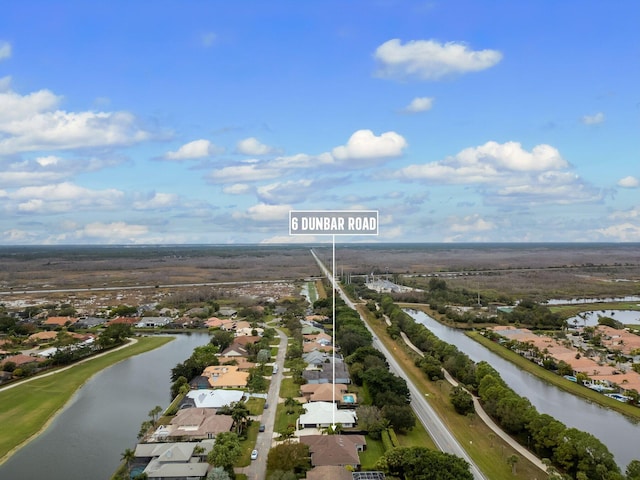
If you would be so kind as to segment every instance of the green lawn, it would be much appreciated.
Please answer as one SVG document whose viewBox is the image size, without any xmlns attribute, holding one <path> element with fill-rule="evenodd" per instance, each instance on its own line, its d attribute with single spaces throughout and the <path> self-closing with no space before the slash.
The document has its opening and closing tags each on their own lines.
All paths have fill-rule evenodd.
<svg viewBox="0 0 640 480">
<path fill-rule="evenodd" d="M 291 377 L 286 377 L 282 379 L 279 396 L 284 399 L 291 397 L 291 398 L 295 398 L 300 397 L 300 386 L 294 382 Z"/>
<path fill-rule="evenodd" d="M 139 338 L 136 344 L 74 366 L 70 369 L 53 375 L 39 378 L 0 392 L 0 423 L 3 433 L 0 437 L 0 462 L 6 461 L 12 451 L 31 437 L 37 434 L 53 416 L 91 376 L 107 367 L 124 359 L 156 348 L 170 341 L 171 337 L 154 336 Z"/>
<path fill-rule="evenodd" d="M 367 445 L 365 450 L 359 454 L 362 470 L 374 470 L 376 464 L 380 458 L 384 455 L 385 451 L 381 440 L 374 440 L 368 436 L 366 436 Z"/>
</svg>

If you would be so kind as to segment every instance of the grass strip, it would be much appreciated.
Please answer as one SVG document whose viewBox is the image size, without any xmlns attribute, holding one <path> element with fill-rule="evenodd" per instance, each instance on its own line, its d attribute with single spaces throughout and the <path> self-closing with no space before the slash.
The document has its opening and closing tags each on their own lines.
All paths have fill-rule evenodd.
<svg viewBox="0 0 640 480">
<path fill-rule="evenodd" d="M 640 421 L 640 408 L 615 400 L 581 385 L 570 381 L 556 374 L 537 365 L 516 353 L 490 340 L 478 332 L 465 332 L 465 334 L 501 357 L 511 362 L 520 368 L 548 383 L 577 396 L 581 397 L 605 407 L 626 415 Z"/>
<path fill-rule="evenodd" d="M 0 392 L 0 423 L 3 433 L 0 437 L 0 463 L 4 463 L 15 451 L 44 429 L 54 416 L 86 381 L 96 373 L 122 360 L 158 347 L 170 341 L 171 337 L 153 336 L 155 337 L 141 337 L 135 344 L 89 360 L 64 371 L 32 380 Z"/>
</svg>

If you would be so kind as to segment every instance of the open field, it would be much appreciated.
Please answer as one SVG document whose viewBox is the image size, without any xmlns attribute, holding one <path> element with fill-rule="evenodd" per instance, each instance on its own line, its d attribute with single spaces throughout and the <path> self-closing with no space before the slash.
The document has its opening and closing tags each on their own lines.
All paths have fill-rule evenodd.
<svg viewBox="0 0 640 480">
<path fill-rule="evenodd" d="M 622 296 L 640 294 L 640 244 L 336 244 L 336 274 L 366 275 L 372 273 L 405 277 L 406 281 L 424 286 L 433 275 L 439 275 L 452 286 L 509 295 L 525 295 L 542 298 Z M 331 263 L 331 244 L 316 245 L 266 246 L 236 246 L 58 247 L 0 247 L 0 301 L 10 298 L 13 290 L 91 288 L 91 292 L 73 293 L 75 297 L 103 295 L 101 288 L 225 282 L 245 282 L 265 280 L 298 280 L 318 275 L 318 270 L 309 252 L 312 247 L 324 261 Z M 147 289 L 118 292 L 121 298 L 144 299 L 163 292 Z"/>
</svg>

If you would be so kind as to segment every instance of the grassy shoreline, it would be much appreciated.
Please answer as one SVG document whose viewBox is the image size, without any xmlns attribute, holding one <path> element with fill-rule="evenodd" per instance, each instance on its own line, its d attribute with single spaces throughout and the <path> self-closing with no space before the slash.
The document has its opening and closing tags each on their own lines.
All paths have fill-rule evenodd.
<svg viewBox="0 0 640 480">
<path fill-rule="evenodd" d="M 140 337 L 137 342 L 119 350 L 114 350 L 103 355 L 94 357 L 82 363 L 76 364 L 67 370 L 56 372 L 47 376 L 35 377 L 28 381 L 0 391 L 0 423 L 3 427 L 3 434 L 0 438 L 0 465 L 8 460 L 13 454 L 46 429 L 55 417 L 64 407 L 82 385 L 98 372 L 122 360 L 159 347 L 172 340 L 172 337 Z"/>
</svg>

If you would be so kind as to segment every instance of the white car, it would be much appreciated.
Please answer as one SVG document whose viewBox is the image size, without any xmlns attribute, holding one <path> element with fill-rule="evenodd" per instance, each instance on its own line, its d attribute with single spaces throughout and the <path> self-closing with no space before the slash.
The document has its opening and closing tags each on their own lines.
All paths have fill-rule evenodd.
<svg viewBox="0 0 640 480">
<path fill-rule="evenodd" d="M 258 452 L 255 448 L 251 453 L 251 460 L 256 460 L 258 456 Z"/>
</svg>

